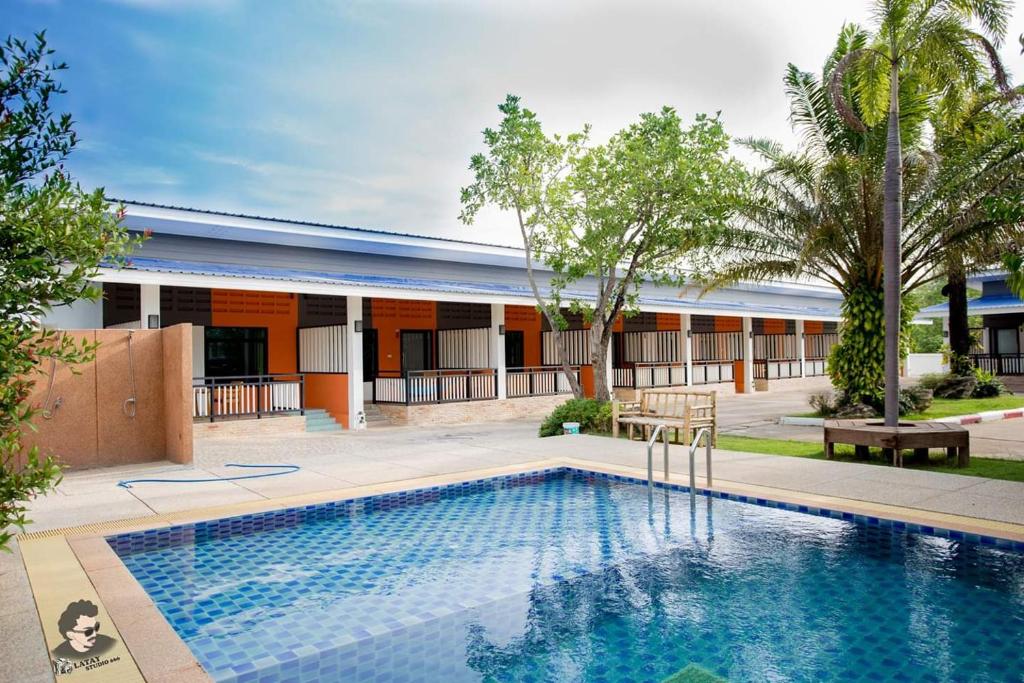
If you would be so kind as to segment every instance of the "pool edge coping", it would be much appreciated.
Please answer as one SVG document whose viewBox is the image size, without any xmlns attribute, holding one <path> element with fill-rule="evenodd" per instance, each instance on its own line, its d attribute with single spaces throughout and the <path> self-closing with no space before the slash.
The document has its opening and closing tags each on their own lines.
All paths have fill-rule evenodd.
<svg viewBox="0 0 1024 683">
<path fill-rule="evenodd" d="M 105 539 L 109 536 L 191 524 L 247 514 L 253 514 L 406 491 L 550 469 L 570 469 L 646 481 L 644 469 L 570 458 L 560 458 L 411 479 L 231 504 L 53 530 L 18 538 L 19 545 L 63 537 L 79 565 L 62 569 L 79 575 L 71 580 L 85 579 L 93 586 L 102 606 L 119 632 L 128 653 L 145 680 L 158 683 L 184 683 L 213 680 Z M 1024 543 L 1024 525 L 822 495 L 716 479 L 709 489 L 701 476 L 696 478 L 697 488 L 701 493 L 760 505 L 768 501 L 793 506 L 833 511 L 854 515 Z M 674 479 L 667 482 L 674 487 L 686 486 L 688 481 Z M 39 611 L 39 597 L 32 583 L 33 598 Z M 655 477 L 656 483 L 666 483 L 662 477 Z M 26 559 L 26 571 L 31 573 Z"/>
</svg>

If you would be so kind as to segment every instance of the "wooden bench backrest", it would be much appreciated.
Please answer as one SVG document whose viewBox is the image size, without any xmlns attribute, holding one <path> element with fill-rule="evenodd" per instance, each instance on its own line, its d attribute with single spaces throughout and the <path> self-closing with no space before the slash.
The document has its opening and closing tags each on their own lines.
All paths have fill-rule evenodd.
<svg viewBox="0 0 1024 683">
<path fill-rule="evenodd" d="M 653 415 L 661 417 L 682 419 L 685 415 L 686 407 L 696 405 L 711 405 L 715 413 L 716 395 L 714 391 L 691 391 L 650 389 L 642 391 L 641 400 L 641 411 L 643 415 Z"/>
</svg>

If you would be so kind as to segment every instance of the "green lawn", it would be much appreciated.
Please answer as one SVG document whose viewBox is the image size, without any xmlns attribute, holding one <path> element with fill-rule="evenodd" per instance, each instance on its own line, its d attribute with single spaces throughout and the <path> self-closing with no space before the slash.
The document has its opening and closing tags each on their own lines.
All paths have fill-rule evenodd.
<svg viewBox="0 0 1024 683">
<path fill-rule="evenodd" d="M 931 407 L 926 412 L 904 416 L 904 419 L 919 420 L 928 420 L 961 415 L 970 415 L 985 411 L 1006 410 L 1024 407 L 1024 396 L 1005 395 L 996 397 L 980 399 L 953 399 L 935 398 Z M 816 412 L 807 412 L 796 415 L 796 417 L 821 417 Z"/>
<path fill-rule="evenodd" d="M 1005 395 L 996 397 L 980 399 L 951 399 L 935 398 L 931 407 L 925 413 L 907 416 L 908 419 L 922 420 L 961 415 L 969 415 L 987 411 L 1006 410 L 1024 407 L 1024 396 Z"/>
<path fill-rule="evenodd" d="M 947 466 L 941 456 L 936 454 L 930 463 L 913 461 L 909 455 L 904 458 L 904 467 L 1013 481 L 1024 481 L 1024 461 L 1014 461 L 977 457 L 972 457 L 968 468 L 958 468 Z M 824 459 L 823 443 L 769 439 L 719 434 L 717 448 L 736 451 L 760 453 L 775 455 Z M 863 460 L 855 458 L 853 448 L 845 446 L 836 446 L 836 456 L 838 460 L 890 466 L 888 462 L 881 459 L 879 452 L 873 450 L 871 459 Z"/>
</svg>

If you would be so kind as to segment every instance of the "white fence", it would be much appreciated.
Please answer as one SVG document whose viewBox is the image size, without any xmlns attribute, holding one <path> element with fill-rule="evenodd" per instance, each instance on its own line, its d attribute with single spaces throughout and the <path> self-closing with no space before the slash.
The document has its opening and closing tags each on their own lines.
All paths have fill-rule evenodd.
<svg viewBox="0 0 1024 683">
<path fill-rule="evenodd" d="M 693 333 L 692 338 L 692 344 L 694 361 L 716 361 L 720 363 L 730 362 L 743 357 L 742 332 L 711 332 L 709 333 Z"/>
<path fill-rule="evenodd" d="M 560 366 L 535 366 L 537 367 L 508 368 L 506 375 L 506 389 L 508 398 L 515 398 L 531 396 L 540 396 L 570 393 L 571 389 L 568 379 L 565 375 Z M 577 382 L 579 379 L 579 367 L 573 368 Z"/>
<path fill-rule="evenodd" d="M 651 362 L 655 363 L 668 362 L 677 362 L 681 360 L 681 332 L 677 330 L 667 331 L 623 332 L 623 360 L 628 363 Z"/>
<path fill-rule="evenodd" d="M 192 390 L 192 418 L 214 419 L 228 417 L 255 417 L 284 412 L 296 412 L 302 410 L 303 379 L 301 375 L 291 375 L 278 380 L 271 376 L 262 376 L 230 378 L 194 378 Z"/>
<path fill-rule="evenodd" d="M 686 369 L 684 364 L 680 362 L 666 362 L 662 363 L 637 363 L 631 368 L 613 368 L 613 386 L 619 387 L 646 388 L 676 386 L 682 386 L 686 384 Z"/>
<path fill-rule="evenodd" d="M 299 355 L 299 371 L 315 373 L 347 373 L 346 346 L 346 325 L 334 325 L 318 327 L 302 328 L 298 329 Z"/>
<path fill-rule="evenodd" d="M 591 365 L 590 342 L 591 335 L 590 330 L 565 330 L 560 333 L 565 341 L 567 356 L 567 362 L 571 365 Z M 555 337 L 553 331 L 543 331 L 542 336 L 542 365 L 556 365 L 560 363 Z"/>
<path fill-rule="evenodd" d="M 478 328 L 443 330 L 438 330 L 437 337 L 438 367 L 447 369 L 476 368 L 483 368 L 489 366 L 489 328 Z"/>
<path fill-rule="evenodd" d="M 734 381 L 734 367 L 732 361 L 703 361 L 699 362 L 695 361 L 693 364 L 693 385 L 730 382 Z"/>
<path fill-rule="evenodd" d="M 429 370 L 408 372 L 403 375 L 399 373 L 383 373 L 374 380 L 374 401 L 380 403 L 398 403 L 410 405 L 497 399 L 496 372 L 493 368 L 471 368 L 473 369 Z"/>
</svg>

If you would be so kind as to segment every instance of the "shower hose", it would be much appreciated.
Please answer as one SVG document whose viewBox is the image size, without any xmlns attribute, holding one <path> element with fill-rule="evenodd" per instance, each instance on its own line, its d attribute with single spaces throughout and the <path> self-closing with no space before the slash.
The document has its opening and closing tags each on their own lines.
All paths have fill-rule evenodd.
<svg viewBox="0 0 1024 683">
<path fill-rule="evenodd" d="M 277 468 L 279 471 L 256 474 L 242 475 L 231 477 L 217 477 L 198 479 L 176 479 L 150 478 L 123 480 L 118 482 L 117 486 L 125 488 L 132 488 L 132 484 L 143 483 L 198 483 L 232 481 L 277 476 L 292 473 L 301 469 L 299 466 L 284 464 L 256 465 L 250 464 L 237 464 L 229 463 L 224 467 L 249 468 Z"/>
</svg>

